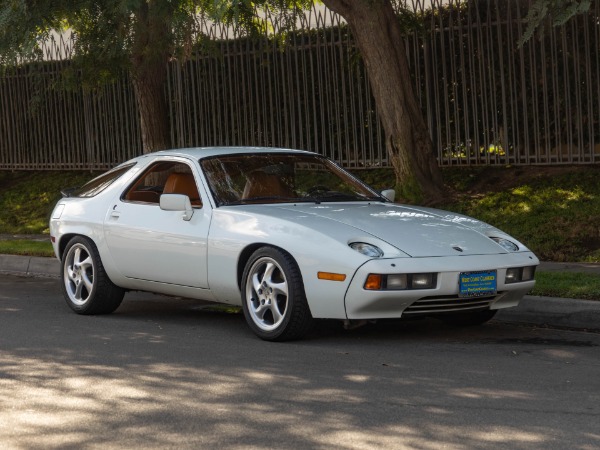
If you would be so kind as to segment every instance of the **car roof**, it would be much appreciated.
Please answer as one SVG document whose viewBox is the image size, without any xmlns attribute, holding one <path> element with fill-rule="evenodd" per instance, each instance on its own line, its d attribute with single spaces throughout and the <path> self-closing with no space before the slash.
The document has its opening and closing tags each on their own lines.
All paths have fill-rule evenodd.
<svg viewBox="0 0 600 450">
<path fill-rule="evenodd" d="M 179 156 L 197 159 L 208 157 L 217 156 L 239 154 L 277 153 L 288 153 L 309 154 L 313 154 L 315 153 L 302 150 L 268 147 L 253 147 L 247 146 L 231 147 L 224 146 L 220 147 L 202 147 L 175 149 L 160 151 L 143 155 L 135 159 L 137 160 L 149 157 L 162 156 Z"/>
</svg>

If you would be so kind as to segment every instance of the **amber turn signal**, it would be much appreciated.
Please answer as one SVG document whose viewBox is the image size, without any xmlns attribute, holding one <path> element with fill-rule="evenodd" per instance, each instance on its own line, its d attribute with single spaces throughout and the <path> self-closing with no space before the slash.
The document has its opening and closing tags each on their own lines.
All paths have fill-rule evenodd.
<svg viewBox="0 0 600 450">
<path fill-rule="evenodd" d="M 382 287 L 382 282 L 383 278 L 382 275 L 376 274 L 369 274 L 366 281 L 364 285 L 364 289 L 369 290 L 380 290 Z"/>
<path fill-rule="evenodd" d="M 338 281 L 342 282 L 346 280 L 346 276 L 345 274 L 341 274 L 325 272 L 318 272 L 318 278 L 324 280 L 334 281 Z"/>
</svg>

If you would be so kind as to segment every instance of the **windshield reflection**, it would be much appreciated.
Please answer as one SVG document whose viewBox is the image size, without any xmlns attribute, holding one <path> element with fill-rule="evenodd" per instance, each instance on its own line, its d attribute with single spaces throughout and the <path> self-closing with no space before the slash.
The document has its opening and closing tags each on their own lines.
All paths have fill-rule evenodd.
<svg viewBox="0 0 600 450">
<path fill-rule="evenodd" d="M 326 158 L 317 155 L 278 153 L 262 153 L 260 154 L 241 154 L 210 157 L 201 160 L 200 164 L 204 172 L 217 206 L 249 204 L 314 202 L 315 203 L 330 202 L 385 201 L 385 199 L 345 171 Z"/>
</svg>

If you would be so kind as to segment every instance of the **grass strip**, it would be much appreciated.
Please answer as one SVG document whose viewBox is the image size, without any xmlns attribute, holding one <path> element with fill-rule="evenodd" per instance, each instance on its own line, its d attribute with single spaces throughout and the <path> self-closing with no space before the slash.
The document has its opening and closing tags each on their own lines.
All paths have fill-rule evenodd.
<svg viewBox="0 0 600 450">
<path fill-rule="evenodd" d="M 530 295 L 564 298 L 568 298 L 594 300 L 600 301 L 600 276 L 594 274 L 570 272 L 538 272 L 535 274 L 536 286 L 530 293 Z"/>
<path fill-rule="evenodd" d="M 5 240 L 7 241 L 0 240 L 0 254 L 25 255 L 30 256 L 55 257 L 52 245 L 49 240 L 47 242 L 43 241 L 21 240 Z"/>
</svg>

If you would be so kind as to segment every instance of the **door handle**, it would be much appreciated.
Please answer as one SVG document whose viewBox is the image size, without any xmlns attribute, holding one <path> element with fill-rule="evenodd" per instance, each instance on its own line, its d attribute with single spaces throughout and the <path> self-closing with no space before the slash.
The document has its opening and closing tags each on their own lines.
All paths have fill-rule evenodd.
<svg viewBox="0 0 600 450">
<path fill-rule="evenodd" d="M 112 209 L 110 216 L 115 218 L 119 218 L 120 214 L 120 213 L 117 209 L 116 211 L 117 205 L 118 204 L 115 204 Z"/>
</svg>

